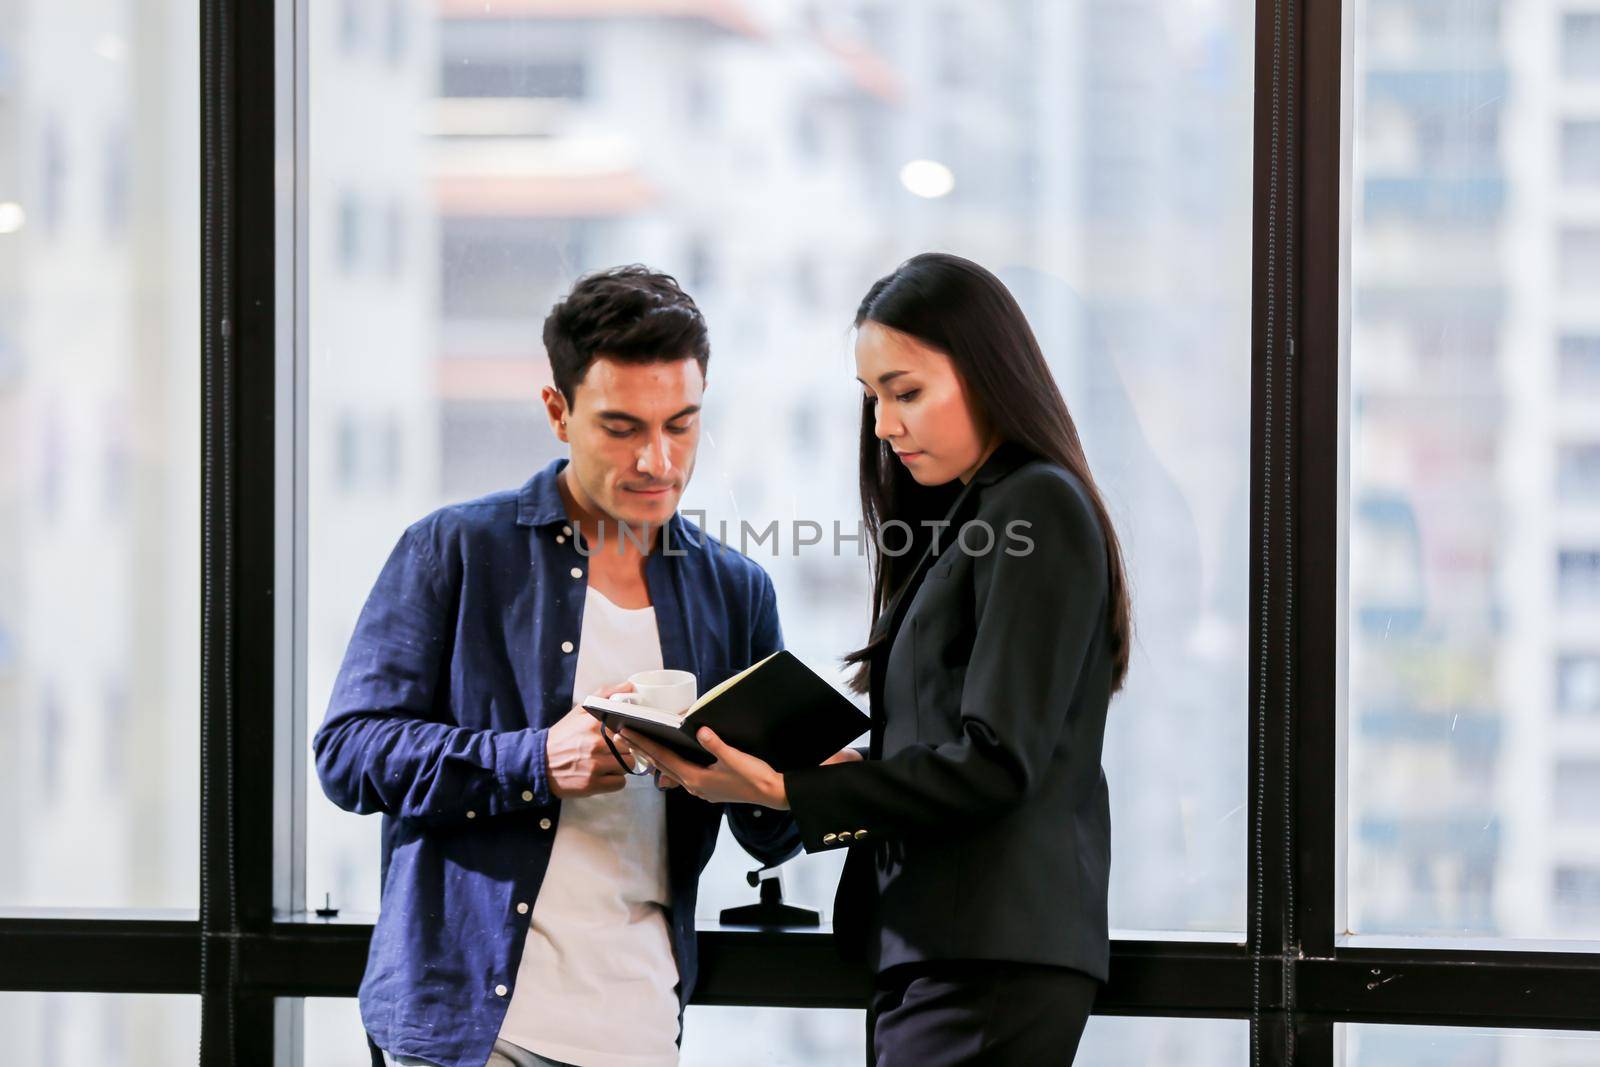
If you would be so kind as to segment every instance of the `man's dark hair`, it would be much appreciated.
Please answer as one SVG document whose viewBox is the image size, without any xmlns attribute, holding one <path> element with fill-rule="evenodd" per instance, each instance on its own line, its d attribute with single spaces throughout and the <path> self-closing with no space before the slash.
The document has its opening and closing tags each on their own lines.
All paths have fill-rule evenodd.
<svg viewBox="0 0 1600 1067">
<path fill-rule="evenodd" d="M 645 363 L 694 358 L 705 375 L 710 353 L 707 328 L 699 310 L 674 277 L 634 264 L 592 273 L 580 279 L 566 297 L 554 305 L 544 324 L 543 335 L 555 385 L 571 405 L 575 389 L 596 357 L 602 355 L 624 362 Z"/>
</svg>

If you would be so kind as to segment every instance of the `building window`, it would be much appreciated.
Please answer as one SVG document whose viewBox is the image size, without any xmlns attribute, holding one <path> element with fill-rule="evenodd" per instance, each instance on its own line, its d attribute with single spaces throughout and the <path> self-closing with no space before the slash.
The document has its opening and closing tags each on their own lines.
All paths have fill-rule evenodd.
<svg viewBox="0 0 1600 1067">
<path fill-rule="evenodd" d="M 1562 655 L 1557 662 L 1556 697 L 1558 710 L 1564 714 L 1587 715 L 1600 715 L 1600 653 Z"/>
<path fill-rule="evenodd" d="M 586 95 L 587 79 L 585 64 L 577 60 L 561 59 L 531 62 L 497 61 L 492 60 L 467 63 L 447 63 L 442 74 L 442 95 L 449 97 L 488 98 L 582 99 Z"/>
<path fill-rule="evenodd" d="M 1567 928 L 1584 927 L 1600 924 L 1600 868 L 1563 866 L 1556 868 L 1554 879 L 1554 904 L 1560 923 Z"/>
<path fill-rule="evenodd" d="M 45 232 L 53 236 L 58 233 L 63 221 L 65 201 L 66 149 L 59 124 L 53 117 L 46 120 L 42 135 L 41 158 L 42 178 L 40 188 L 40 218 Z"/>
<path fill-rule="evenodd" d="M 1600 119 L 1563 122 L 1561 138 L 1562 177 L 1566 183 L 1587 185 L 1600 184 Z"/>
<path fill-rule="evenodd" d="M 354 54 L 360 46 L 363 29 L 362 24 L 363 13 L 362 8 L 366 0 L 343 0 L 340 6 L 339 40 L 341 51 L 347 55 Z"/>
<path fill-rule="evenodd" d="M 400 484 L 402 469 L 402 437 L 399 416 L 393 412 L 365 414 L 349 411 L 340 414 L 337 426 L 335 451 L 336 477 L 341 493 L 352 494 L 373 491 L 390 491 Z"/>
<path fill-rule="evenodd" d="M 361 210 L 358 198 L 353 193 L 347 192 L 340 196 L 338 211 L 338 258 L 342 272 L 353 273 L 359 268 L 361 257 Z"/>
<path fill-rule="evenodd" d="M 1590 608 L 1600 606 L 1600 549 L 1562 549 L 1558 556 L 1558 598 L 1563 605 Z"/>
<path fill-rule="evenodd" d="M 1555 765 L 1553 806 L 1554 818 L 1560 823 L 1590 823 L 1600 816 L 1600 760 L 1562 760 Z"/>
<path fill-rule="evenodd" d="M 128 139 L 125 129 L 117 125 L 107 138 L 104 180 L 104 206 L 106 230 L 108 237 L 116 240 L 126 233 L 129 212 L 131 191 L 131 163 Z"/>
<path fill-rule="evenodd" d="M 716 278 L 715 258 L 709 247 L 709 239 L 703 235 L 696 235 L 689 243 L 687 251 L 687 277 L 690 288 L 695 292 L 702 292 L 715 284 Z"/>
<path fill-rule="evenodd" d="M 342 492 L 350 493 L 359 487 L 360 452 L 359 427 L 355 414 L 347 412 L 339 417 L 337 432 L 336 457 L 336 478 Z"/>
<path fill-rule="evenodd" d="M 1582 335 L 1569 334 L 1561 337 L 1559 344 L 1559 380 L 1562 391 L 1568 394 L 1600 392 L 1600 334 Z"/>
<path fill-rule="evenodd" d="M 579 220 L 550 219 L 445 217 L 440 224 L 440 276 L 441 311 L 446 319 L 467 320 L 543 319 L 552 301 L 569 285 L 577 272 L 573 264 L 586 261 L 592 223 Z"/>
<path fill-rule="evenodd" d="M 1566 77 L 1576 80 L 1600 80 L 1600 12 L 1575 12 L 1564 15 L 1562 37 L 1562 71 Z"/>
<path fill-rule="evenodd" d="M 392 277 L 397 277 L 402 273 L 405 259 L 405 216 L 402 206 L 397 202 L 391 202 L 386 209 L 385 218 L 385 261 L 387 273 Z"/>
<path fill-rule="evenodd" d="M 393 66 L 399 66 L 404 57 L 408 32 L 405 0 L 388 0 L 385 41 L 387 61 Z"/>
<path fill-rule="evenodd" d="M 1600 288 L 1600 229 L 1571 227 L 1563 230 L 1560 235 L 1560 278 L 1563 288 L 1570 292 L 1591 292 Z"/>
<path fill-rule="evenodd" d="M 1557 462 L 1557 488 L 1559 499 L 1568 502 L 1600 502 L 1600 443 L 1589 443 L 1560 445 Z"/>
</svg>

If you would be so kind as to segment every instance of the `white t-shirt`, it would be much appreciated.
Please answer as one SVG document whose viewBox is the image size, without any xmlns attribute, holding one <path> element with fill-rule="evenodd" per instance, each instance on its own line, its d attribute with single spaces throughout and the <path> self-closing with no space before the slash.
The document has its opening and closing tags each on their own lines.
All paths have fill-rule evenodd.
<svg viewBox="0 0 1600 1067">
<path fill-rule="evenodd" d="M 545 1057 L 591 1067 L 675 1067 L 678 1061 L 678 974 L 666 911 L 669 900 L 665 799 L 651 775 L 629 776 L 620 792 L 563 800 L 548 870 L 537 894 L 512 996 L 499 1037 Z M 575 700 L 609 683 L 625 681 L 630 674 L 663 667 L 654 608 L 621 609 L 592 587 L 587 590 L 574 683 Z"/>
</svg>

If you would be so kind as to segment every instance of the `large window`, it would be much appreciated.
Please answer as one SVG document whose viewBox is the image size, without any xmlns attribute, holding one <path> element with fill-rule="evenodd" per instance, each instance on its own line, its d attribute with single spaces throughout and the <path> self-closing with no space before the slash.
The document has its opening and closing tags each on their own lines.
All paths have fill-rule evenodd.
<svg viewBox="0 0 1600 1067">
<path fill-rule="evenodd" d="M 1358 1024 L 1340 1027 L 1344 1067 L 1497 1067 L 1510 1063 L 1521 1067 L 1583 1067 L 1600 1057 L 1600 1034 L 1564 1031 L 1494 1030 L 1461 1027 Z"/>
<path fill-rule="evenodd" d="M 195 910 L 197 902 L 200 437 L 199 429 L 196 13 L 192 6 L 159 6 L 147 13 L 107 5 L 23 2 L 0 13 L 0 857 L 0 910 L 79 907 Z"/>
<path fill-rule="evenodd" d="M 199 998 L 194 996 L 165 996 L 142 994 L 0 992 L 0 1025 L 6 1034 L 7 1060 L 37 1067 L 77 1067 L 83 1063 L 106 1067 L 160 1067 L 193 1062 L 199 1037 Z"/>
<path fill-rule="evenodd" d="M 704 440 L 685 506 L 730 529 L 804 520 L 853 529 L 859 515 L 854 454 L 859 405 L 846 328 L 867 285 L 915 251 L 951 248 L 995 267 L 1022 300 L 1073 411 L 1124 538 L 1136 592 L 1139 639 L 1127 689 L 1113 708 L 1106 758 L 1118 835 L 1111 923 L 1126 929 L 1204 931 L 1243 938 L 1249 494 L 1250 3 L 1172 11 L 1155 47 L 1107 9 L 1023 3 L 951 6 L 789 2 L 743 12 L 693 6 L 666 18 L 618 8 L 575 19 L 538 8 L 412 7 L 404 59 L 382 64 L 331 8 L 311 11 L 307 728 L 315 729 L 359 606 L 401 528 L 438 505 L 521 483 L 559 450 L 536 397 L 549 372 L 539 335 L 547 309 L 583 272 L 636 259 L 676 274 L 705 311 L 713 340 Z M 866 559 L 825 539 L 819 547 L 753 546 L 776 583 L 788 646 L 829 677 L 868 628 Z M 377 822 L 334 811 L 311 784 L 307 897 L 366 915 L 378 907 Z M 348 203 L 404 204 L 412 253 L 397 273 L 350 270 Z M 702 884 L 702 918 L 749 899 L 743 853 L 727 839 Z M 790 898 L 828 912 L 840 855 L 792 862 Z M 345 457 L 387 440 L 382 479 L 355 476 Z"/>
<path fill-rule="evenodd" d="M 1585 397 L 1587 329 L 1600 302 L 1594 229 L 1569 221 L 1584 181 L 1591 130 L 1564 104 L 1593 47 L 1579 21 L 1558 32 L 1551 5 L 1368 0 L 1354 18 L 1349 297 L 1348 929 L 1356 933 L 1563 938 L 1592 930 L 1563 899 L 1558 872 L 1600 863 L 1600 844 L 1574 829 L 1594 791 L 1595 739 L 1581 729 L 1586 660 L 1572 651 L 1595 640 L 1600 566 L 1594 531 L 1597 467 L 1592 400 Z M 1562 139 L 1536 139 L 1545 128 L 1565 129 Z"/>
<path fill-rule="evenodd" d="M 1600 920 L 1600 225 L 1596 199 L 1600 16 L 1595 0 L 1267 0 L 1133 6 L 1089 0 L 646 0 L 588 5 L 538 0 L 143 0 L 127 5 L 0 0 L 0 817 L 0 1030 L 19 1063 L 129 1065 L 200 1063 L 366 1064 L 356 999 L 379 895 L 378 822 L 334 810 L 317 789 L 307 750 L 357 613 L 400 530 L 438 505 L 519 484 L 559 451 L 538 410 L 544 311 L 584 271 L 637 260 L 674 272 L 705 309 L 714 347 L 704 442 L 686 506 L 719 524 L 854 521 L 855 397 L 847 324 L 867 285 L 913 251 L 948 248 L 993 266 L 1024 304 L 1075 416 L 1129 555 L 1138 635 L 1128 688 L 1113 704 L 1104 757 L 1113 801 L 1112 966 L 1079 1062 L 1133 1066 L 1574 1067 L 1596 1061 Z M 719 911 L 751 900 L 748 857 L 724 839 L 702 882 L 699 985 L 688 1015 L 684 1063 L 860 1064 L 867 1040 L 867 977 L 838 961 L 826 930 L 723 928 Z M 866 564 L 858 554 L 750 545 L 776 582 L 788 644 L 831 676 L 866 629 Z M 788 901 L 829 913 L 841 854 L 796 859 L 786 871 Z"/>
</svg>

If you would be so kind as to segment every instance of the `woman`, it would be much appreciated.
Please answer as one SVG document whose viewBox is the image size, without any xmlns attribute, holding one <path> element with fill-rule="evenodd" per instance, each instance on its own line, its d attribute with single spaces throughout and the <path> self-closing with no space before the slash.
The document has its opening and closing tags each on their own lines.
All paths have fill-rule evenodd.
<svg viewBox="0 0 1600 1067">
<path fill-rule="evenodd" d="M 951 254 L 916 256 L 871 287 L 857 313 L 856 365 L 865 392 L 861 429 L 861 492 L 875 575 L 871 639 L 846 660 L 857 665 L 854 688 L 869 693 L 873 724 L 869 749 L 843 752 L 818 767 L 782 773 L 702 730 L 701 741 L 719 760 L 701 769 L 629 733 L 628 741 L 658 768 L 662 781 L 708 799 L 792 809 L 808 851 L 849 847 L 835 911 L 835 935 L 875 972 L 873 1043 L 879 1065 L 1070 1063 L 1108 963 L 1109 798 L 1100 762 L 1107 704 L 1126 674 L 1132 622 L 1119 542 L 1090 473 L 1071 417 L 1019 306 L 997 277 Z"/>
</svg>

